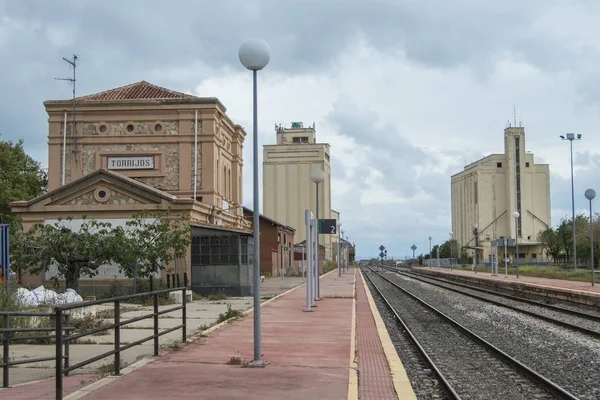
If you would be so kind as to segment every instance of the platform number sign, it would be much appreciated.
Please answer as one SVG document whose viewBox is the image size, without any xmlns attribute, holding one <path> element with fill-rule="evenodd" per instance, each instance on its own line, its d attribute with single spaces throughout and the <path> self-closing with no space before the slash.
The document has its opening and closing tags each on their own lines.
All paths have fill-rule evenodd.
<svg viewBox="0 0 600 400">
<path fill-rule="evenodd" d="M 319 219 L 319 229 L 318 229 L 320 234 L 337 234 L 337 220 L 335 219 Z"/>
</svg>

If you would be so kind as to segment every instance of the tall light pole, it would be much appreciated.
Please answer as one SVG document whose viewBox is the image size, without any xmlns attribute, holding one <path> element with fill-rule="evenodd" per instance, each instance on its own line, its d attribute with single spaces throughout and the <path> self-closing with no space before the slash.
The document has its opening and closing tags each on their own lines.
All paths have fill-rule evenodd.
<svg viewBox="0 0 600 400">
<path fill-rule="evenodd" d="M 259 222 L 260 210 L 259 206 L 258 147 L 257 96 L 257 71 L 262 70 L 268 63 L 270 59 L 270 49 L 267 43 L 263 39 L 255 38 L 247 41 L 242 44 L 239 50 L 239 59 L 242 65 L 253 72 L 253 204 L 253 236 L 254 240 L 253 263 L 253 278 L 254 300 L 253 304 L 254 318 L 254 360 L 249 364 L 252 366 L 262 366 L 266 365 L 262 361 L 260 314 L 260 237 Z"/>
<path fill-rule="evenodd" d="M 342 276 L 341 275 L 340 267 L 341 247 L 341 234 L 340 229 L 342 225 L 342 223 L 338 221 L 337 223 L 338 235 L 338 255 L 337 259 L 338 277 Z"/>
<path fill-rule="evenodd" d="M 451 271 L 453 268 L 453 232 L 451 232 L 449 233 L 450 239 L 450 248 L 451 254 L 450 261 Z"/>
<path fill-rule="evenodd" d="M 316 258 L 317 262 L 316 283 L 316 300 L 320 300 L 320 284 L 319 280 L 320 272 L 320 258 L 319 235 L 320 226 L 319 219 L 319 183 L 324 182 L 324 172 L 321 168 L 316 168 L 311 171 L 311 179 L 316 185 L 316 216 L 317 224 L 316 243 L 317 251 Z"/>
<path fill-rule="evenodd" d="M 594 258 L 594 249 L 593 226 L 592 202 L 596 195 L 595 190 L 591 189 L 587 189 L 585 192 L 585 197 L 589 200 L 590 220 L 590 226 L 591 260 L 591 285 L 594 286 L 594 277 L 595 273 Z"/>
<path fill-rule="evenodd" d="M 560 135 L 561 140 L 568 140 L 570 143 L 570 166 L 571 178 L 572 200 L 572 209 L 573 231 L 573 250 L 574 270 L 577 270 L 577 263 L 576 240 L 576 223 L 575 218 L 574 195 L 574 185 L 573 162 L 573 140 L 581 140 L 582 134 L 567 133 L 566 136 Z"/>
<path fill-rule="evenodd" d="M 478 227 L 477 223 L 474 223 L 473 226 L 473 233 L 475 240 L 474 262 L 474 270 L 476 274 L 477 272 L 478 258 L 478 253 L 477 249 L 478 245 Z"/>
<path fill-rule="evenodd" d="M 429 241 L 429 250 L 430 248 L 429 256 L 430 254 L 429 260 L 430 268 L 432 265 L 432 243 L 431 245 L 432 237 L 430 236 L 428 237 Z M 414 260 L 414 256 L 413 254 L 413 258 Z M 413 252 L 414 254 L 414 251 Z"/>
<path fill-rule="evenodd" d="M 520 215 L 519 211 L 515 211 L 512 215 L 515 220 L 515 242 L 516 252 L 515 257 L 516 269 L 516 273 L 518 279 L 519 277 L 519 257 L 518 236 L 518 222 Z"/>
</svg>

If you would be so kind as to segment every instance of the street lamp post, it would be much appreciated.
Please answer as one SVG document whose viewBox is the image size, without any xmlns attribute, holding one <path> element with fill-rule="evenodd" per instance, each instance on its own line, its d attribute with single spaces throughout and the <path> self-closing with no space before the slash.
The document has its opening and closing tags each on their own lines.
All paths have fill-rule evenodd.
<svg viewBox="0 0 600 400">
<path fill-rule="evenodd" d="M 341 234 L 340 229 L 342 225 L 342 223 L 338 221 L 337 223 L 338 235 L 338 255 L 337 259 L 338 277 L 342 276 L 341 275 L 340 265 L 341 249 Z"/>
<path fill-rule="evenodd" d="M 592 204 L 592 200 L 597 196 L 595 190 L 591 189 L 587 189 L 585 192 L 585 197 L 589 200 L 590 220 L 590 240 L 591 246 L 590 244 L 591 250 L 591 285 L 594 286 L 595 273 L 594 258 L 594 249 L 593 226 Z"/>
<path fill-rule="evenodd" d="M 478 227 L 477 223 L 474 223 L 473 226 L 473 233 L 475 240 L 474 260 L 474 269 L 475 273 L 477 273 L 478 255 L 477 246 L 478 248 Z"/>
<path fill-rule="evenodd" d="M 432 244 L 431 246 L 432 237 L 430 236 L 428 237 L 429 241 L 429 246 L 430 250 L 429 255 L 429 266 L 432 267 Z M 414 260 L 414 256 L 413 254 L 413 258 Z M 414 251 L 413 252 L 414 254 Z"/>
<path fill-rule="evenodd" d="M 320 226 L 319 221 L 319 183 L 324 182 L 324 172 L 321 168 L 316 168 L 311 171 L 311 179 L 316 185 L 316 215 L 315 217 L 317 221 L 316 246 L 317 250 L 316 258 L 317 262 L 316 283 L 316 300 L 320 300 L 320 284 L 319 280 L 320 272 L 320 258 L 319 235 L 319 230 Z"/>
<path fill-rule="evenodd" d="M 518 222 L 520 215 L 519 211 L 515 211 L 512 215 L 515 220 L 515 242 L 516 252 L 515 257 L 516 269 L 516 273 L 518 279 L 519 277 L 519 257 L 518 236 Z"/>
<path fill-rule="evenodd" d="M 257 71 L 262 70 L 268 63 L 270 59 L 270 49 L 267 43 L 263 39 L 255 38 L 247 41 L 242 44 L 239 50 L 239 59 L 242 65 L 253 72 L 253 204 L 253 236 L 254 240 L 253 263 L 253 278 L 254 300 L 253 304 L 254 320 L 254 359 L 251 364 L 253 366 L 262 366 L 266 365 L 262 361 L 260 314 L 260 241 L 259 220 L 260 210 L 259 206 L 258 149 L 257 95 Z"/>
<path fill-rule="evenodd" d="M 450 262 L 451 270 L 453 270 L 453 232 L 451 232 L 449 233 L 450 237 L 450 249 L 451 253 Z"/>
<path fill-rule="evenodd" d="M 561 140 L 568 140 L 570 143 L 570 168 L 571 178 L 572 200 L 572 210 L 573 232 L 573 250 L 574 270 L 577 271 L 577 263 L 576 240 L 576 222 L 575 218 L 574 195 L 574 186 L 573 163 L 573 140 L 581 140 L 582 134 L 567 133 L 566 136 L 560 135 Z"/>
</svg>

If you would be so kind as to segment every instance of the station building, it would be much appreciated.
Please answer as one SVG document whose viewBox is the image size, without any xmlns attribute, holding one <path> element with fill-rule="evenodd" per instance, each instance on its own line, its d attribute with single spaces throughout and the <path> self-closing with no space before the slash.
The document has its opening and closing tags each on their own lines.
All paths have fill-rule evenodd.
<svg viewBox="0 0 600 400">
<path fill-rule="evenodd" d="M 250 295 L 252 290 L 252 237 L 251 222 L 244 218 L 242 203 L 243 146 L 246 135 L 245 130 L 227 116 L 225 107 L 217 98 L 199 97 L 174 91 L 143 81 L 71 100 L 54 100 L 43 102 L 48 115 L 49 191 L 36 199 L 11 203 L 12 210 L 22 217 L 24 230 L 36 223 L 54 223 L 61 217 L 72 217 L 76 225 L 84 217 L 119 225 L 141 210 L 165 211 L 170 208 L 173 218 L 187 212 L 193 229 L 193 240 L 186 258 L 175 262 L 162 275 L 163 280 L 168 273 L 187 274 L 193 290 L 200 292 L 224 291 L 234 295 Z M 79 289 L 85 293 L 87 284 L 95 290 L 116 280 L 123 280 L 116 267 L 105 266 L 95 278 L 82 278 Z M 23 276 L 23 285 L 35 286 L 50 278 L 53 272 L 51 267 L 43 276 Z"/>
<path fill-rule="evenodd" d="M 460 248 L 467 248 L 480 263 L 489 264 L 494 245 L 501 239 L 512 239 L 508 248 L 508 256 L 511 261 L 515 260 L 516 250 L 514 239 L 518 240 L 520 263 L 546 263 L 548 259 L 538 239 L 538 234 L 551 226 L 550 189 L 549 164 L 535 164 L 533 153 L 526 151 L 524 127 L 509 127 L 504 130 L 504 153 L 489 155 L 464 167 L 464 170 L 451 177 L 452 230 Z M 497 260 L 502 263 L 504 259 L 504 247 L 497 248 Z M 515 211 L 519 211 L 518 221 L 512 216 Z"/>
</svg>

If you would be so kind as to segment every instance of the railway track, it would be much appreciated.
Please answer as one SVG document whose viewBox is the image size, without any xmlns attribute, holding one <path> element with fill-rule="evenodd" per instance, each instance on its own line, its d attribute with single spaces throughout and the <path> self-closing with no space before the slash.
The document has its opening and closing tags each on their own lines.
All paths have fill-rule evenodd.
<svg viewBox="0 0 600 400">
<path fill-rule="evenodd" d="M 552 305 L 541 303 L 526 299 L 521 299 L 514 296 L 500 294 L 487 290 L 424 275 L 392 268 L 384 268 L 387 270 L 406 277 L 458 293 L 467 296 L 493 304 L 520 312 L 554 324 L 563 327 L 582 333 L 600 340 L 600 317 L 590 314 L 566 309 Z"/>
<path fill-rule="evenodd" d="M 395 316 L 419 351 L 438 377 L 450 397 L 456 399 L 578 399 L 574 395 L 518 361 L 420 298 L 408 292 L 381 274 L 366 268 L 365 276 Z"/>
</svg>

